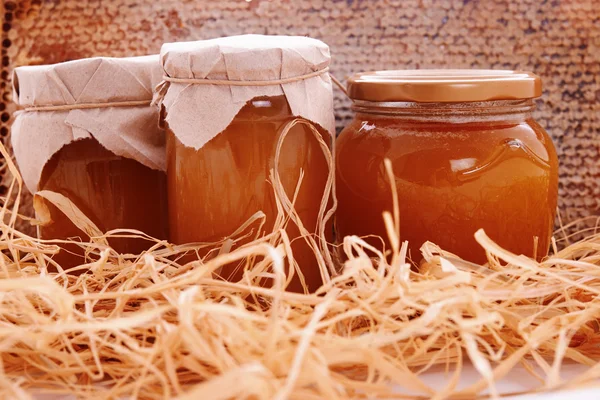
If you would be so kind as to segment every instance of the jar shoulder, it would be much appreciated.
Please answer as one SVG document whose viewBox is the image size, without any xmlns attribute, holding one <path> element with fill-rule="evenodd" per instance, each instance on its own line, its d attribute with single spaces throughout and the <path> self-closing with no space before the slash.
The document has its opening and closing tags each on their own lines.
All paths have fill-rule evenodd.
<svg viewBox="0 0 600 400">
<path fill-rule="evenodd" d="M 460 153 L 469 152 L 482 157 L 496 148 L 506 146 L 516 142 L 526 148 L 538 157 L 552 164 L 557 162 L 556 150 L 550 137 L 544 129 L 533 119 L 510 121 L 473 122 L 469 123 L 455 124 L 412 122 L 397 121 L 392 118 L 374 118 L 357 117 L 343 129 L 337 139 L 337 154 L 344 157 L 344 153 L 366 153 L 390 158 L 394 158 L 409 153 L 442 149 L 451 158 L 453 150 Z"/>
</svg>

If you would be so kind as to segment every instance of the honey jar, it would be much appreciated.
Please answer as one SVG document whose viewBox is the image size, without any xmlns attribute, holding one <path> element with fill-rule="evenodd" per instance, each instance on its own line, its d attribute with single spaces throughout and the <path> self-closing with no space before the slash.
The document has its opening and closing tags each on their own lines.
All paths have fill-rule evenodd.
<svg viewBox="0 0 600 400">
<path fill-rule="evenodd" d="M 23 109 L 17 116 L 12 129 L 12 146 L 26 185 L 33 194 L 39 193 L 36 200 L 38 215 L 49 213 L 39 227 L 40 238 L 49 240 L 66 239 L 87 242 L 91 240 L 58 205 L 41 195 L 48 192 L 57 194 L 67 199 L 66 210 L 77 207 L 102 234 L 115 229 L 133 229 L 157 239 L 167 239 L 166 203 L 165 148 L 164 132 L 158 127 L 158 112 L 156 107 L 150 105 L 154 88 L 161 76 L 158 56 L 127 58 L 92 58 L 51 65 L 18 67 L 13 74 L 14 99 Z M 131 233 L 110 235 L 107 243 L 119 253 L 137 254 L 155 244 L 151 239 L 133 238 Z M 70 268 L 88 261 L 83 247 L 76 244 L 57 242 L 63 248 L 53 259 L 63 268 Z"/>
<path fill-rule="evenodd" d="M 286 221 L 285 230 L 291 242 L 293 260 L 288 257 L 287 268 L 298 268 L 287 288 L 298 292 L 316 290 L 323 282 L 325 272 L 319 264 L 320 253 L 307 240 L 307 235 L 315 238 L 323 233 L 331 241 L 331 229 L 319 228 L 322 212 L 322 199 L 328 197 L 327 184 L 329 173 L 333 179 L 332 165 L 328 165 L 326 154 L 330 152 L 334 124 L 331 81 L 327 72 L 330 58 L 328 47 L 320 41 L 303 37 L 247 35 L 194 42 L 165 44 L 161 51 L 166 83 L 162 88 L 164 124 L 167 130 L 167 170 L 170 236 L 174 243 L 217 242 L 228 238 L 257 212 L 264 212 L 262 224 L 255 224 L 253 236 L 235 243 L 236 248 L 258 236 L 272 232 L 277 220 Z M 275 192 L 275 172 L 305 231 L 301 236 L 299 224 L 291 221 L 290 216 L 281 210 Z M 222 278 L 238 282 L 244 273 L 236 264 L 222 269 L 219 273 Z M 305 122 L 287 129 L 297 118 Z"/>
<path fill-rule="evenodd" d="M 427 240 L 469 261 L 481 263 L 486 261 L 485 251 L 474 239 L 474 233 L 481 227 L 490 238 L 509 251 L 540 259 L 547 255 L 553 228 L 557 203 L 558 179 L 558 162 L 555 149 L 549 136 L 532 116 L 535 106 L 534 99 L 542 95 L 541 79 L 530 72 L 486 70 L 407 70 L 367 72 L 355 75 L 348 82 L 348 93 L 353 101 L 354 119 L 341 133 L 337 141 L 336 164 L 338 208 L 336 226 L 339 236 L 352 235 L 366 236 L 373 245 L 389 249 L 389 240 L 381 213 L 393 210 L 393 196 L 397 198 L 399 206 L 399 239 L 408 241 L 410 258 L 417 263 L 421 257 L 420 248 Z M 385 159 L 390 159 L 397 191 L 393 195 L 384 163 Z"/>
</svg>

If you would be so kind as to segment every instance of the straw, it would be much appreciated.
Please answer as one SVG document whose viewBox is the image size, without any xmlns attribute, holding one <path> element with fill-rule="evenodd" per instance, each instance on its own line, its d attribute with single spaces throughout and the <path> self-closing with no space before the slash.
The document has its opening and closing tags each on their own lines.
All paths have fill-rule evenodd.
<svg viewBox="0 0 600 400">
<path fill-rule="evenodd" d="M 125 229 L 98 233 L 77 210 L 74 214 L 92 239 L 77 244 L 99 257 L 95 262 L 78 267 L 86 273 L 73 275 L 61 269 L 49 273 L 52 257 L 64 241 L 42 241 L 15 230 L 22 182 L 4 148 L 0 147 L 13 179 L 0 211 L 0 397 L 26 399 L 34 393 L 71 394 L 78 398 L 285 399 L 406 398 L 472 398 L 486 391 L 494 397 L 501 395 L 498 382 L 512 370 L 523 364 L 540 391 L 587 386 L 600 378 L 600 324 L 600 235 L 595 234 L 568 246 L 540 263 L 502 249 L 481 231 L 474 236 L 488 254 L 488 264 L 478 265 L 464 261 L 429 242 L 422 247 L 423 261 L 417 270 L 406 258 L 407 244 L 401 240 L 397 207 L 385 218 L 392 245 L 391 258 L 354 235 L 342 239 L 339 249 L 343 262 L 334 265 L 320 223 L 318 235 L 304 233 L 318 261 L 325 283 L 316 294 L 291 293 L 284 290 L 292 275 L 303 270 L 293 259 L 285 224 L 302 224 L 293 208 L 295 194 L 283 192 L 274 168 L 271 177 L 280 215 L 273 231 L 256 237 L 255 226 L 265 219 L 259 212 L 238 230 L 219 242 L 172 245 L 159 241 L 145 253 L 133 256 L 118 255 L 104 244 L 113 235 L 149 238 L 140 232 Z M 436 364 L 448 370 L 448 381 L 438 390 L 428 385 L 424 377 Z M 235 262 L 242 266 L 244 276 L 237 282 L 225 281 L 218 276 L 221 267 Z M 481 376 L 464 389 L 457 386 L 465 364 L 470 362 Z M 561 376 L 561 367 L 567 363 L 581 363 L 584 372 L 570 381 Z M 200 250 L 212 250 L 210 257 L 180 265 L 181 255 Z M 334 183 L 329 181 L 319 216 L 324 222 L 333 213 L 327 204 Z M 62 202 L 64 210 L 75 210 L 74 205 L 46 193 L 44 198 Z M 240 238 L 256 238 L 240 247 Z"/>
</svg>

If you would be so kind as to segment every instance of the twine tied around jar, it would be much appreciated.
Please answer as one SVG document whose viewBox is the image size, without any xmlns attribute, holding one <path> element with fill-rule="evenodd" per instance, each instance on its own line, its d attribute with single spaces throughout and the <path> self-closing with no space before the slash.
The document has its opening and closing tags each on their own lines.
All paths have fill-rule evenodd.
<svg viewBox="0 0 600 400">
<path fill-rule="evenodd" d="M 287 84 L 300 81 L 319 76 L 323 74 L 328 73 L 333 82 L 346 94 L 346 89 L 329 71 L 329 67 L 324 67 L 326 68 L 306 74 L 287 78 L 272 80 L 260 80 L 256 81 L 248 80 L 221 80 L 201 78 L 178 78 L 166 76 L 163 76 L 163 80 L 156 86 L 154 93 L 154 97 L 151 104 L 154 105 L 161 103 L 166 93 L 168 88 L 171 83 L 182 83 L 202 85 L 237 86 L 266 86 Z"/>
<path fill-rule="evenodd" d="M 129 100 L 131 101 L 112 102 L 90 103 L 81 103 L 58 105 L 52 105 L 34 106 L 26 107 L 18 112 L 52 111 L 66 111 L 78 109 L 91 109 L 100 108 L 123 107 L 129 107 L 150 106 L 152 102 L 148 100 Z"/>
</svg>

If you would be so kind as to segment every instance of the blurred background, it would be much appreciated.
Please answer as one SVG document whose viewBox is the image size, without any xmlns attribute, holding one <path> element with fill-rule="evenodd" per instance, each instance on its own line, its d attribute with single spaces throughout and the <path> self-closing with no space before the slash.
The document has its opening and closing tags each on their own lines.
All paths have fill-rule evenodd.
<svg viewBox="0 0 600 400">
<path fill-rule="evenodd" d="M 354 72 L 378 69 L 439 68 L 486 68 L 531 70 L 543 77 L 544 95 L 538 102 L 537 121 L 551 133 L 560 157 L 559 207 L 563 224 L 600 213 L 600 2 L 596 0 L 442 0 L 100 0 L 3 0 L 0 10 L 3 20 L 1 77 L 0 136 L 4 145 L 9 145 L 10 125 L 15 107 L 11 104 L 10 75 L 13 68 L 20 65 L 53 63 L 91 56 L 127 56 L 158 53 L 163 42 L 204 39 L 245 33 L 305 35 L 321 39 L 331 47 L 332 59 L 331 72 L 341 81 Z M 338 131 L 351 117 L 350 102 L 336 89 L 335 107 Z M 597 223 L 596 218 L 589 218 L 570 230 Z M 7 191 L 5 178 L 0 195 Z M 27 193 L 23 200 L 29 205 L 30 197 Z"/>
</svg>

